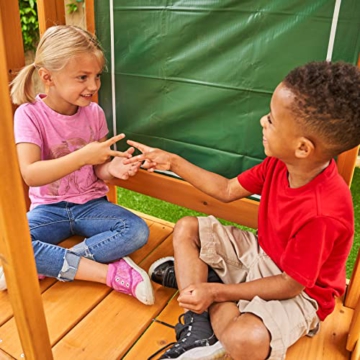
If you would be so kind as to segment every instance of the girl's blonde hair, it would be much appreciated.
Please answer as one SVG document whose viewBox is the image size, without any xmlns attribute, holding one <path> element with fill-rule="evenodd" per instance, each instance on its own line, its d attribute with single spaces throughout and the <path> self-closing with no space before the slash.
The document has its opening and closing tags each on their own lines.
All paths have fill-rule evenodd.
<svg viewBox="0 0 360 360">
<path fill-rule="evenodd" d="M 66 65 L 70 58 L 83 53 L 93 53 L 104 68 L 105 64 L 105 59 L 103 51 L 96 37 L 84 29 L 75 26 L 65 25 L 59 25 L 48 28 L 42 37 L 37 47 L 35 55 L 35 59 L 33 63 L 24 67 L 20 71 L 11 83 L 11 97 L 14 104 L 32 103 L 35 99 L 33 80 L 33 75 L 36 69 L 44 68 L 51 72 L 56 72 L 62 70 Z"/>
</svg>

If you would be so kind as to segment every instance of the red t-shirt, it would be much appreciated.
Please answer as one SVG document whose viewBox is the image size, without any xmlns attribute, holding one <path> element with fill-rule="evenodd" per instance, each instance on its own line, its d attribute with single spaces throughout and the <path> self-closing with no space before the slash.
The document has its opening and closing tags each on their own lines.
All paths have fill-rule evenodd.
<svg viewBox="0 0 360 360">
<path fill-rule="evenodd" d="M 333 311 L 335 304 L 334 296 L 341 296 L 345 289 L 345 264 L 352 245 L 354 230 L 354 218 L 351 194 L 347 185 L 338 173 L 335 161 L 333 159 L 327 168 L 310 182 L 302 187 L 293 189 L 289 187 L 287 169 L 284 163 L 278 159 L 269 157 L 260 164 L 246 171 L 238 176 L 238 180 L 243 187 L 252 193 L 261 195 L 259 210 L 258 231 L 258 240 L 260 245 L 281 270 L 303 285 L 307 294 L 319 303 L 318 317 L 322 320 Z"/>
</svg>

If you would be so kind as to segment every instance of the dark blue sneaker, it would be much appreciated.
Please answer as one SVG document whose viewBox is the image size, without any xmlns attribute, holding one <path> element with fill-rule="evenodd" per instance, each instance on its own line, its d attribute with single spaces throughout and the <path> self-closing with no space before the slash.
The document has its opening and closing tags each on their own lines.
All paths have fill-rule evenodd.
<svg viewBox="0 0 360 360">
<path fill-rule="evenodd" d="M 178 289 L 175 273 L 174 262 L 174 257 L 169 256 L 169 257 L 160 258 L 151 265 L 148 272 L 150 279 L 155 282 L 163 286 Z M 208 269 L 208 282 L 215 282 L 220 283 L 222 282 L 220 278 L 210 266 Z"/>
<path fill-rule="evenodd" d="M 226 355 L 223 348 L 213 332 L 210 321 L 208 312 L 197 314 L 189 311 L 179 316 L 179 323 L 175 326 L 176 338 L 177 342 L 173 343 L 172 347 L 166 351 L 159 359 L 172 359 L 185 360 L 200 359 L 204 360 L 219 359 Z"/>
</svg>

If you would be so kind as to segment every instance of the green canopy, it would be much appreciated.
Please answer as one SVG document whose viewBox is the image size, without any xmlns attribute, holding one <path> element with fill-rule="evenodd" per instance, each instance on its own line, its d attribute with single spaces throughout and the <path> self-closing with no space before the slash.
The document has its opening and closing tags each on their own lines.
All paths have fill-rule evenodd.
<svg viewBox="0 0 360 360">
<path fill-rule="evenodd" d="M 277 85 L 292 68 L 314 60 L 342 60 L 356 64 L 360 48 L 360 0 L 331 1 L 327 0 L 177 0 L 114 0 L 109 2 L 97 0 L 95 6 L 97 35 L 106 51 L 108 70 L 103 75 L 99 100 L 106 113 L 111 134 L 124 132 L 128 138 L 177 153 L 195 164 L 228 177 L 233 177 L 242 171 L 260 162 L 264 157 L 259 119 L 269 111 L 269 105 L 272 93 Z M 124 141 L 118 144 L 119 150 L 128 147 Z"/>
</svg>

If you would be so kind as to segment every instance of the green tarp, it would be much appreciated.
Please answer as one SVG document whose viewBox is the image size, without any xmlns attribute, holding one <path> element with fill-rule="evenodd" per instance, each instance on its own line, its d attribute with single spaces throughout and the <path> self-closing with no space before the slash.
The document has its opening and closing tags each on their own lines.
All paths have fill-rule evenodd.
<svg viewBox="0 0 360 360">
<path fill-rule="evenodd" d="M 335 1 L 323 0 L 249 0 L 245 1 L 237 0 L 115 0 L 111 2 L 97 0 L 95 6 L 97 35 L 106 51 L 108 62 L 108 71 L 103 74 L 99 100 L 106 113 L 111 134 L 124 132 L 128 138 L 177 153 L 196 164 L 228 177 L 233 177 L 242 171 L 258 163 L 264 158 L 261 128 L 259 122 L 261 116 L 268 112 L 271 95 L 276 86 L 291 69 L 312 60 L 326 60 L 332 24 L 337 25 L 332 59 L 356 63 L 360 48 L 360 0 L 342 0 L 338 19 L 334 18 Z M 114 103 L 116 112 L 116 130 L 113 129 Z M 118 148 L 123 149 L 128 146 L 120 141 Z"/>
</svg>

